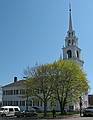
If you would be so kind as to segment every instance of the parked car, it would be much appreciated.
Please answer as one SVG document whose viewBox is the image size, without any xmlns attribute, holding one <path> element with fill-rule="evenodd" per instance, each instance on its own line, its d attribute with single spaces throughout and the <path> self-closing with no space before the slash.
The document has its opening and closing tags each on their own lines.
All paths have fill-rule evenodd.
<svg viewBox="0 0 93 120">
<path fill-rule="evenodd" d="M 83 112 L 83 116 L 93 116 L 93 107 L 88 107 L 84 109 Z"/>
<path fill-rule="evenodd" d="M 36 106 L 31 107 L 34 109 L 35 109 L 36 112 L 42 112 L 41 108 Z"/>
<path fill-rule="evenodd" d="M 24 113 L 21 111 L 19 111 L 15 113 L 15 116 L 18 117 L 24 117 Z"/>
<path fill-rule="evenodd" d="M 36 114 L 38 113 L 33 110 L 29 111 L 24 111 L 23 113 L 24 117 L 37 117 L 38 114 Z"/>
<path fill-rule="evenodd" d="M 20 112 L 20 108 L 17 106 L 2 106 L 0 109 L 0 116 L 4 117 L 5 116 L 15 116 L 16 111 L 17 112 Z"/>
<path fill-rule="evenodd" d="M 37 117 L 38 114 L 33 110 L 28 111 L 26 110 L 24 111 L 20 111 L 15 113 L 15 116 L 20 117 Z"/>
</svg>

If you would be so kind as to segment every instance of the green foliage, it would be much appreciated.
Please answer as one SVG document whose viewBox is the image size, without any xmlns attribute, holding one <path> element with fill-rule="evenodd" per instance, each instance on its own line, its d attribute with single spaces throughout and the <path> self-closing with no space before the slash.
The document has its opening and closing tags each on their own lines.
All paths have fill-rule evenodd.
<svg viewBox="0 0 93 120">
<path fill-rule="evenodd" d="M 54 70 L 54 74 L 55 72 L 54 77 L 55 81 L 54 90 L 56 98 L 59 102 L 61 111 L 62 114 L 63 111 L 61 110 L 64 110 L 65 106 L 66 105 L 70 103 L 70 102 L 74 102 L 73 103 L 77 101 L 80 98 L 78 97 L 82 95 L 80 94 L 85 94 L 86 91 L 87 93 L 89 86 L 88 87 L 88 82 L 86 76 L 86 75 L 81 67 L 76 62 L 68 60 L 62 60 L 61 62 L 61 60 L 56 62 L 53 64 Z"/>
<path fill-rule="evenodd" d="M 78 66 L 80 65 L 76 63 L 76 62 L 68 60 L 61 60 L 57 61 L 52 64 L 48 64 L 39 66 L 31 71 L 28 72 L 31 73 L 31 77 L 26 81 L 26 84 L 28 88 L 29 92 L 29 96 L 34 96 L 36 97 L 44 103 L 44 111 L 46 116 L 47 106 L 47 102 L 50 101 L 54 106 L 56 101 L 59 101 L 61 112 L 62 113 L 66 105 L 73 101 L 74 102 L 76 102 L 81 95 L 85 94 L 85 92 L 87 92 L 89 87 L 85 72 L 83 71 L 82 67 Z"/>
<path fill-rule="evenodd" d="M 37 70 L 36 67 L 34 71 L 33 69 L 34 76 L 33 76 L 26 81 L 28 83 L 26 83 L 29 89 L 29 93 L 31 96 L 35 96 L 37 99 L 41 100 L 44 104 L 44 116 L 46 116 L 47 107 L 47 103 L 50 99 L 52 94 L 53 89 L 53 85 L 54 83 L 51 78 L 51 74 L 52 70 L 51 72 L 52 69 L 51 64 L 46 64 L 48 65 L 42 65 L 38 67 L 37 66 Z"/>
</svg>

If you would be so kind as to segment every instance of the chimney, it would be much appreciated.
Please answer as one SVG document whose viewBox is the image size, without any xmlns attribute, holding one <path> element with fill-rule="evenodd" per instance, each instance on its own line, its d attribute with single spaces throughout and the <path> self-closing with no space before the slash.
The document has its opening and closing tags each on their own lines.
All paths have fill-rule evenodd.
<svg viewBox="0 0 93 120">
<path fill-rule="evenodd" d="M 14 83 L 18 82 L 17 81 L 17 77 L 14 77 Z"/>
</svg>

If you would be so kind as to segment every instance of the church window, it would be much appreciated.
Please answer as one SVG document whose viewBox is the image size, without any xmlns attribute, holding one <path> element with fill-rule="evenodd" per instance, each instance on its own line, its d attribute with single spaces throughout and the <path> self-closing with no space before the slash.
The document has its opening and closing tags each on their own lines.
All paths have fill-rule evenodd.
<svg viewBox="0 0 93 120">
<path fill-rule="evenodd" d="M 77 50 L 77 58 L 79 58 L 79 52 Z"/>
<path fill-rule="evenodd" d="M 73 39 L 72 40 L 72 45 L 75 45 L 75 43 Z"/>
<path fill-rule="evenodd" d="M 72 31 L 72 35 L 73 37 L 73 33 Z"/>
<path fill-rule="evenodd" d="M 72 58 L 72 54 L 71 50 L 68 50 L 67 52 L 67 56 L 68 60 L 70 58 Z"/>
<path fill-rule="evenodd" d="M 69 36 L 70 38 L 71 34 L 69 31 Z"/>
<path fill-rule="evenodd" d="M 68 46 L 70 46 L 71 42 L 72 41 L 68 40 Z"/>
</svg>

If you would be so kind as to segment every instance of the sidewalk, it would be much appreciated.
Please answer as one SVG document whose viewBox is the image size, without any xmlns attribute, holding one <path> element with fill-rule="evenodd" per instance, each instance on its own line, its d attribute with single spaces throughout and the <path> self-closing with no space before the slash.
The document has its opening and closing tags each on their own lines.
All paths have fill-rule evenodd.
<svg viewBox="0 0 93 120">
<path fill-rule="evenodd" d="M 65 119 L 72 118 L 77 118 L 81 116 L 78 114 L 74 114 L 76 115 L 68 115 L 61 117 Z"/>
</svg>

